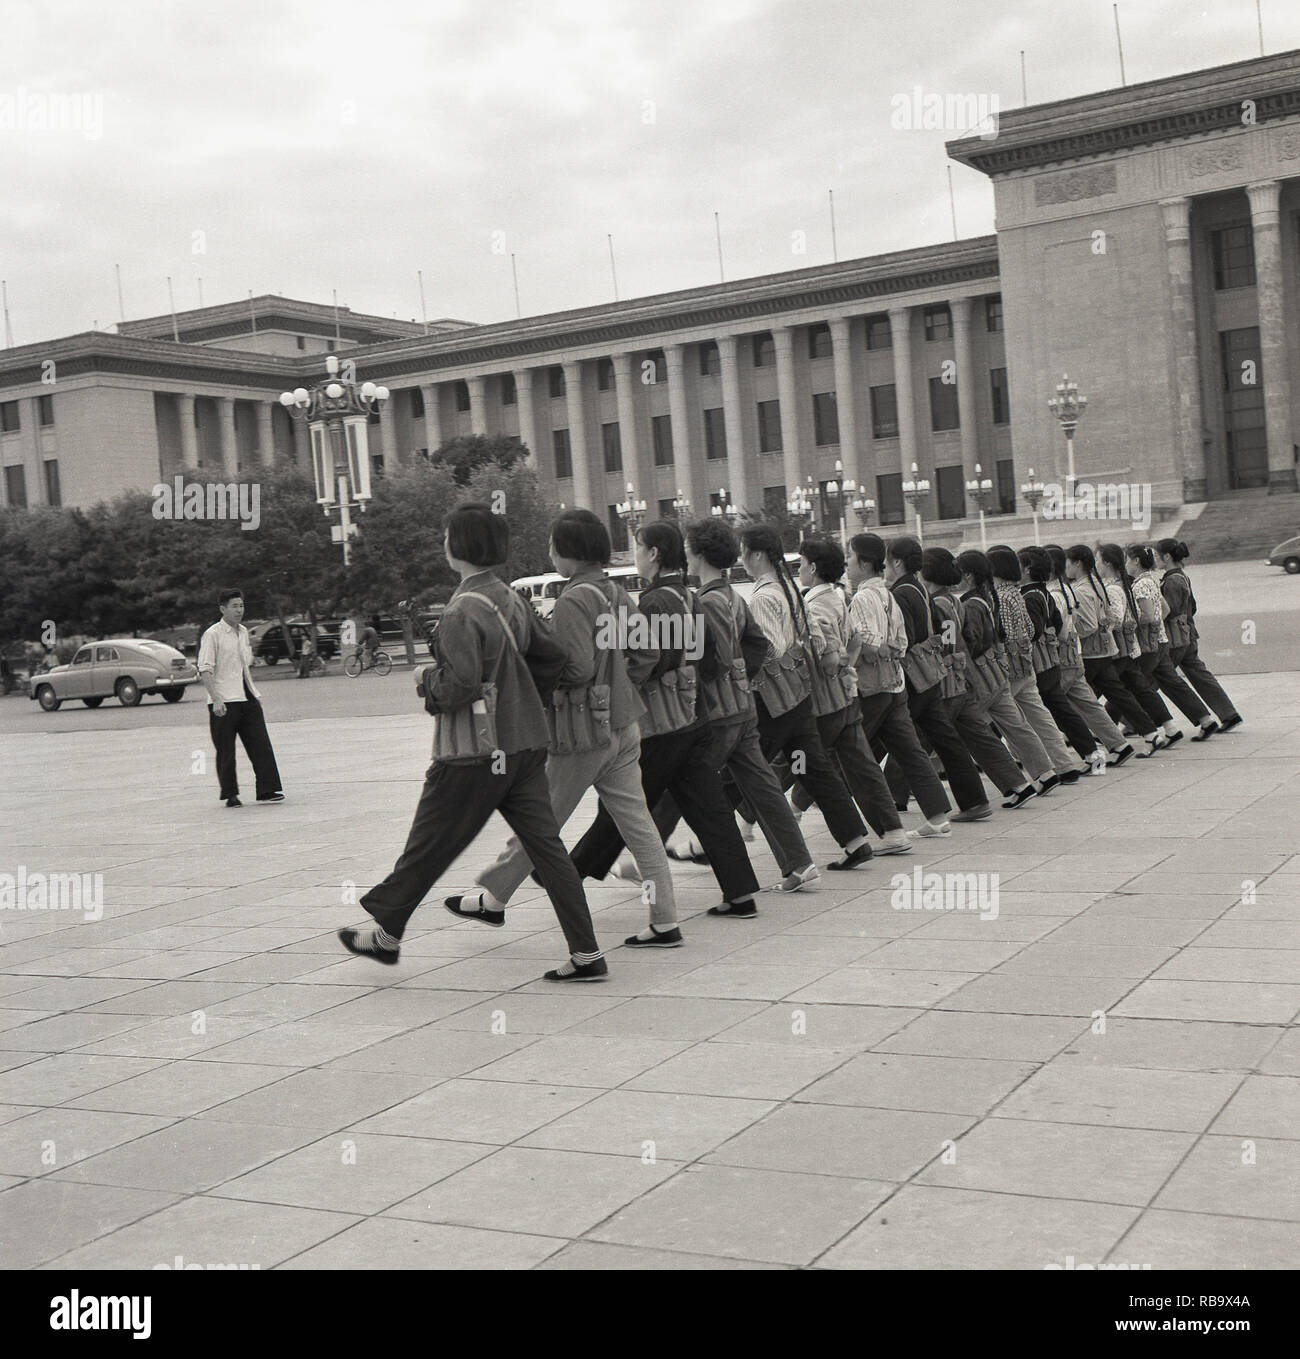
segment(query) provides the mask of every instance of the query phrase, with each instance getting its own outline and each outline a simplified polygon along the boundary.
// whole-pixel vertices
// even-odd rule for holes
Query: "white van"
[[[565,578],[555,573],[515,579],[511,584],[532,606],[539,617],[546,619],[552,615],[556,601],[566,582]],[[648,583],[638,575],[634,567],[612,566],[605,572],[609,578],[618,582],[635,603]]]

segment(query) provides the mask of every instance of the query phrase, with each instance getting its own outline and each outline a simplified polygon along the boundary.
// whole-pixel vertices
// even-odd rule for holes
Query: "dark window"
[[[24,468],[20,466],[8,466],[4,469],[5,475],[7,502],[10,507],[19,508],[27,508],[27,499]]]
[[[960,464],[936,467],[937,517],[941,519],[951,519],[964,517],[966,511],[965,506],[964,469]]]
[[[419,387],[410,389],[411,412],[412,418],[423,418],[425,414],[424,394]]]
[[[899,432],[896,389],[894,384],[886,384],[870,388],[873,435],[875,439],[893,438],[898,437]]]
[[[296,337],[296,346],[298,350],[302,351],[306,349],[305,337],[300,335]]]
[[[760,453],[770,453],[782,451],[782,438],[779,399],[757,402],[757,409]]]
[[[721,366],[719,347],[715,341],[707,341],[700,344],[699,349],[699,371],[701,376],[716,376],[720,374]]]
[[[516,381],[513,374],[506,373],[501,376],[501,399],[503,406],[515,405],[517,401]]]
[[[1000,295],[985,297],[985,308],[986,330],[991,333],[999,333],[1004,330],[1003,317],[1003,301]]]
[[[54,408],[52,395],[40,395],[38,399],[39,425],[43,427],[49,427],[54,425]]]
[[[44,462],[47,503],[52,506],[58,506],[62,505],[58,460],[51,459]]]
[[[996,464],[996,484],[998,496],[998,509],[1000,513],[1014,514],[1016,510],[1016,483],[1013,459],[999,459]]]
[[[607,473],[622,471],[621,441],[619,425],[615,422],[602,424],[601,428],[604,463],[604,468]]]
[[[612,358],[602,358],[597,361],[597,382],[598,390],[603,391],[613,390],[615,385],[615,373]]]
[[[1253,232],[1252,225],[1244,224],[1211,231],[1211,241],[1215,290],[1221,290],[1254,286],[1256,281]]]
[[[658,501],[658,518],[661,520],[672,520],[677,517],[677,513],[674,502],[674,498],[660,498]]]
[[[753,344],[754,366],[757,368],[770,367],[775,364],[775,346],[773,337],[770,331],[753,336]]]
[[[820,446],[839,444],[839,434],[836,396],[834,392],[813,394],[813,408],[815,445]]]
[[[455,397],[455,409],[459,412],[468,412],[471,408],[471,402],[469,389],[467,381],[461,380],[454,383]]]
[[[950,306],[946,303],[924,307],[924,321],[925,337],[927,341],[951,339],[952,334],[952,322]]]
[[[866,318],[866,349],[871,350],[882,350],[892,348],[892,335],[889,315],[873,315]]]
[[[723,408],[712,408],[703,411],[705,430],[706,456],[707,460],[718,460],[727,458],[727,443]]]
[[[959,428],[959,415],[956,382],[945,382],[942,377],[930,377],[929,385],[932,430],[937,431],[953,430]]]
[[[671,415],[659,415],[652,417],[651,424],[654,459],[655,467],[671,466],[674,461]]]
[[[573,473],[569,429],[555,429],[552,433],[555,465],[555,480],[562,480],[572,478]]]
[[[904,522],[904,500],[902,492],[902,472],[877,475],[877,502],[880,524],[885,525],[899,524]]]
[[[1268,465],[1259,333],[1257,326],[1219,332],[1227,469],[1231,489],[1246,489],[1268,485]]]
[[[809,327],[808,334],[809,358],[814,359],[832,358],[833,352],[832,338],[829,325],[825,323],[820,323]]]
[[[820,510],[820,523],[826,529],[838,532],[841,522],[843,503],[843,497],[838,492],[839,483],[836,481],[837,493],[833,495],[828,493],[829,481],[820,481],[818,499]]]
[[[609,505],[607,509],[609,529],[612,549],[616,552],[623,552],[629,550],[629,544],[626,521],[619,514],[615,505]]]
[[[21,427],[19,403],[15,400],[0,402],[0,432],[7,433],[18,432]]]
[[[788,513],[788,501],[785,484],[775,486],[771,486],[763,488],[763,508],[766,516],[778,519]]]
[[[993,423],[996,425],[1009,423],[1009,394],[1007,382],[1007,368],[990,369],[990,377],[992,397]]]
[[[382,479],[384,474],[384,456],[379,454],[371,455],[372,474],[375,479]]]
[[[653,350],[643,355],[640,364],[640,374],[643,385],[654,385],[667,382],[666,356],[662,350]]]
[[[566,383],[563,368],[556,366],[549,369],[548,377],[550,398],[555,399],[563,398],[566,393]]]

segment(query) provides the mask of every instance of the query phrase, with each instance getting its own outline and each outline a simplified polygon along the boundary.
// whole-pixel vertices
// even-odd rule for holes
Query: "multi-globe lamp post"
[[[993,502],[994,490],[992,479],[981,475],[982,471],[980,464],[976,463],[974,470],[975,475],[973,479],[965,483],[965,489],[977,506],[979,514],[981,542],[981,550],[987,551],[986,512]]]
[[[689,518],[692,506],[690,500],[686,495],[683,489],[679,487],[677,493],[672,502],[672,507],[674,514],[679,521],[683,521]]]
[[[842,463],[837,460],[835,464],[835,478],[828,482],[826,488],[826,496],[834,503],[838,517],[842,551],[847,557],[847,514],[848,502],[857,492],[857,484],[852,478],[844,479]]]
[[[1081,395],[1077,384],[1064,374],[1062,382],[1056,384],[1056,395],[1047,401],[1050,412],[1060,421],[1066,439],[1067,461],[1067,498],[1073,497],[1075,481],[1074,437],[1078,424],[1087,405],[1087,398]]]
[[[714,518],[721,518],[734,525],[740,513],[735,504],[730,502],[726,488],[719,488],[718,495],[718,503],[711,506],[710,513]]]
[[[1041,545],[1038,510],[1046,491],[1045,484],[1036,479],[1031,467],[1028,472],[1029,481],[1020,487],[1021,494],[1030,507],[1033,518],[1035,546]]]
[[[388,388],[368,381],[358,385],[354,376],[354,365],[350,360],[343,364],[331,354],[325,360],[327,378],[309,390],[303,387],[282,393],[278,400],[292,418],[304,421],[308,426],[316,499],[327,518],[337,508],[341,522],[331,530],[334,541],[342,542],[345,566],[350,566],[350,538],[355,531],[350,512],[354,505],[363,512],[371,495],[371,468],[368,441],[369,414],[380,409],[389,396]]]
[[[931,487],[929,480],[918,476],[918,465],[914,462],[911,467],[911,477],[902,483],[902,492],[912,509],[915,516],[917,539],[923,543],[922,507],[930,495]]]
[[[876,502],[871,498],[859,495],[854,498],[852,507],[864,530],[870,527],[876,508]]]
[[[798,521],[798,526],[802,535],[806,536],[812,523],[813,511],[813,500],[808,488],[797,486],[787,502],[787,508],[791,516]]]
[[[616,511],[625,524],[629,545],[633,544],[638,529],[646,514],[647,502],[643,499],[636,499],[634,485],[629,480],[626,484],[626,499],[615,506]]]

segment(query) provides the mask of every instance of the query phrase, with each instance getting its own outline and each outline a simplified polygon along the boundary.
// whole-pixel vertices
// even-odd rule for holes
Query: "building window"
[[[844,504],[842,494],[831,495],[828,491],[830,481],[820,481],[818,485],[818,499],[821,523],[824,529],[839,531],[842,522]],[[836,484],[838,493],[838,481]]]
[[[559,399],[564,397],[566,393],[566,382],[563,368],[558,366],[550,367],[548,375],[549,394],[552,399]]]
[[[827,323],[820,323],[808,327],[808,336],[809,358],[813,360],[833,357],[833,348],[830,328]]]
[[[836,395],[834,392],[813,394],[813,408],[815,443],[818,446],[839,444],[839,434]]]
[[[419,387],[410,389],[411,417],[417,419],[423,418],[425,414],[424,394]]]
[[[300,351],[304,351],[306,347],[305,337],[300,335],[296,337],[296,348]]]
[[[782,451],[782,438],[779,400],[772,399],[758,402],[757,409],[760,453],[773,453]]]
[[[1000,295],[985,297],[985,308],[986,330],[990,333],[1000,333],[1004,331],[1003,314],[1003,301]]]
[[[937,498],[937,518],[942,519],[954,519],[964,517],[966,510],[965,503],[964,468],[960,464],[937,467],[935,475]]]
[[[997,425],[1009,423],[1009,394],[1007,382],[1007,368],[990,369],[990,376],[992,399],[993,423]]]
[[[621,442],[619,425],[615,421],[601,425],[604,466],[606,473],[622,471]]]
[[[471,403],[468,382],[461,380],[454,383],[455,399],[455,409],[459,412],[467,412],[471,410]]]
[[[19,402],[16,400],[0,402],[0,432],[7,433],[14,433],[19,431],[21,427]]]
[[[517,401],[516,381],[513,374],[508,373],[501,376],[501,400],[503,406],[515,405]]]
[[[1013,459],[998,459],[996,466],[996,482],[998,497],[998,508],[1000,513],[1014,514],[1016,510],[1016,483]]]
[[[573,476],[571,447],[570,442],[570,431],[566,428],[552,430],[555,470],[555,477],[556,481],[569,479]]]
[[[701,376],[716,376],[720,374],[721,368],[719,345],[714,341],[701,342],[699,349],[699,371]]]
[[[902,473],[877,475],[877,505],[881,526],[904,523],[904,500],[902,492]]]
[[[375,480],[382,480],[384,473],[384,464],[385,460],[383,455],[376,454],[371,456],[372,474]]]
[[[946,303],[924,307],[924,318],[925,340],[930,341],[952,339],[952,322],[950,306]]]
[[[775,346],[773,337],[770,331],[753,336],[753,345],[754,367],[759,368],[775,366]]]
[[[1226,460],[1230,488],[1235,490],[1266,486],[1268,482],[1268,465],[1259,333],[1257,326],[1219,332],[1223,398]]]
[[[727,458],[727,443],[723,408],[711,408],[703,411],[705,430],[706,456],[707,460],[720,460]]]
[[[38,397],[39,426],[44,427],[51,427],[55,424],[53,397],[47,394]]]
[[[58,461],[53,458],[44,462],[47,503],[52,506],[62,506]]]
[[[616,552],[626,552],[629,548],[627,523],[619,514],[616,505],[608,505],[607,510],[609,530],[612,550]]]
[[[607,357],[597,360],[597,386],[599,391],[609,391],[615,388],[615,372],[612,360]]]
[[[1256,282],[1253,229],[1248,223],[1211,231],[1211,242],[1215,290],[1221,290],[1254,286]]]
[[[667,382],[666,358],[663,350],[653,350],[643,355],[640,366],[640,374],[643,385],[654,385]]]
[[[652,416],[651,425],[654,461],[656,467],[669,466],[673,465],[674,457],[671,416],[667,415]]]
[[[21,465],[4,467],[5,476],[7,503],[10,507],[19,508],[26,508],[27,502],[24,469]]]
[[[877,439],[896,438],[899,433],[896,389],[894,383],[870,387],[870,396],[873,431],[873,437]]]
[[[956,382],[945,382],[942,377],[930,377],[929,388],[931,415],[931,427],[933,431],[945,431],[958,429],[960,423]]]
[[[886,314],[867,316],[866,321],[866,347],[869,351],[874,350],[883,350],[892,348],[892,335],[890,317]]]
[[[763,487],[763,504],[764,514],[770,518],[780,518],[789,512],[786,485]]]

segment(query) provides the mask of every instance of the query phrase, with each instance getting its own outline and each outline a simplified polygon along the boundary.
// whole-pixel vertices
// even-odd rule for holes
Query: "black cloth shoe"
[[[851,852],[846,853],[844,858],[828,863],[826,866],[829,871],[846,871],[854,869],[869,861],[873,856],[871,846],[865,843]]]
[[[755,902],[751,899],[745,902],[737,903],[725,902],[720,905],[709,908],[707,914],[714,916],[721,916],[748,919],[755,918],[758,914]]]
[[[285,800],[285,795],[281,790],[266,796],[258,796],[257,801],[263,803],[277,803]]]
[[[1060,776],[1055,773],[1051,773],[1040,781],[1039,796],[1046,796],[1059,786],[1061,782]]]
[[[1135,754],[1134,746],[1127,743],[1117,751],[1110,753],[1115,757],[1107,762],[1112,766],[1116,768],[1121,766],[1130,758]]]
[[[462,911],[459,904],[464,900],[463,896],[454,896],[444,899],[444,907],[451,913],[459,918],[479,921],[493,927],[502,927],[505,922],[505,910],[478,910]]]
[[[593,982],[607,979],[609,971],[607,963],[604,957],[587,964],[569,964],[575,969],[571,973],[563,974],[557,969],[548,970],[544,975],[545,980],[556,982]]]
[[[1226,732],[1234,728],[1242,723],[1243,719],[1240,714],[1233,714],[1235,715],[1220,724],[1220,731]]]
[[[239,807],[243,805],[238,796],[233,796],[226,799],[226,806],[230,808]]]
[[[1001,804],[1004,809],[1017,809],[1037,794],[1037,790],[1032,783],[1011,792]]]
[[[680,946],[685,942],[679,928],[675,926],[663,931],[658,930],[651,924],[652,938],[648,940],[644,940],[635,935],[627,938],[624,942],[627,947],[634,948],[672,948]]]
[[[1078,782],[1083,771],[1071,769],[1067,771],[1059,776],[1060,782],[1066,785],[1070,785]]]
[[[1196,735],[1193,735],[1190,739],[1194,742],[1202,742],[1208,739],[1221,730],[1220,724],[1216,721],[1207,726],[1202,726]]]
[[[970,808],[958,811],[950,815],[949,820],[955,822],[971,822],[989,819],[992,815],[992,810],[986,802]]]
[[[1166,736],[1167,743],[1171,746],[1184,739],[1184,732],[1180,729]]]
[[[337,931],[338,937],[348,951],[357,955],[371,958],[385,965],[392,965],[398,962],[401,950],[389,950],[360,946],[357,941],[358,931],[350,926]]]

